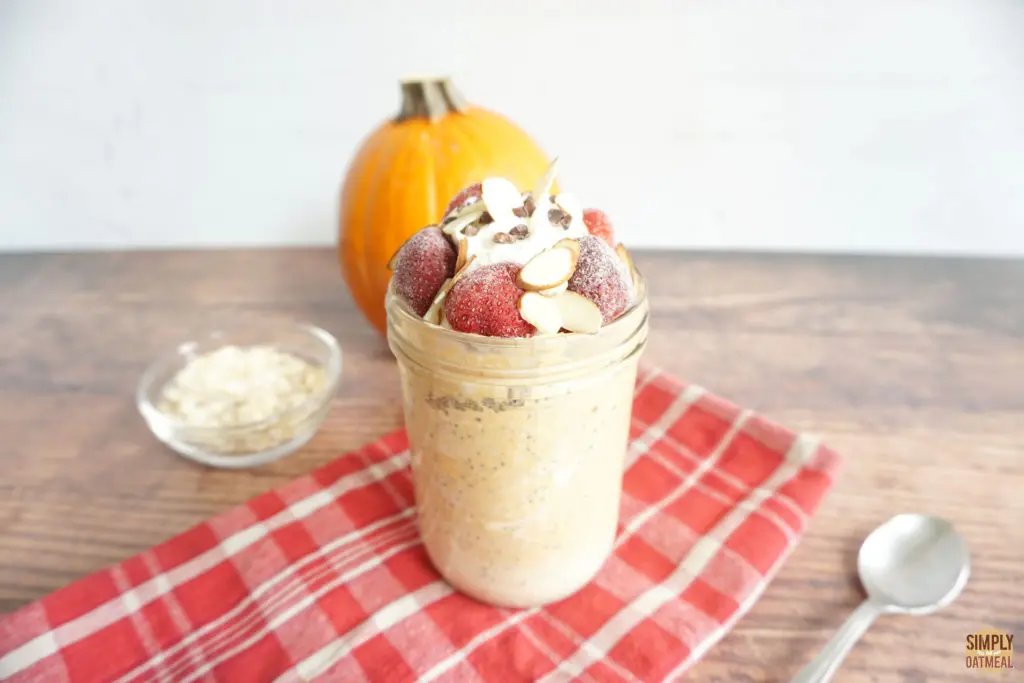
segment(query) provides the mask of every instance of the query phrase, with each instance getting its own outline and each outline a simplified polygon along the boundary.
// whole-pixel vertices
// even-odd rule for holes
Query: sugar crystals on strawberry
[[[496,337],[530,337],[536,329],[522,317],[516,305],[524,292],[515,283],[521,267],[512,263],[495,263],[468,272],[456,282],[446,297],[444,314],[451,328],[457,331]]]
[[[612,248],[601,238],[589,235],[578,239],[580,251],[575,271],[568,282],[568,290],[582,295],[597,305],[601,312],[605,324],[609,323],[624,311],[630,303],[632,291],[631,283],[622,261]]]
[[[415,233],[396,253],[391,262],[394,292],[400,297],[421,317],[427,312],[435,296],[444,282],[454,274],[457,257],[456,249],[438,227],[430,226]]]

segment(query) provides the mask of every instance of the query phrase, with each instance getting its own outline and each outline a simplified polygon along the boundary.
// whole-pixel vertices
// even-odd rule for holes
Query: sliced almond
[[[435,296],[430,306],[424,315],[423,320],[432,324],[439,324],[445,296],[450,288],[453,278],[448,278],[442,285],[438,292]]]
[[[571,332],[593,334],[599,331],[603,322],[603,317],[597,305],[585,297],[575,292],[567,291],[549,299],[558,309],[562,327]]]
[[[476,258],[475,254],[466,259],[465,263],[462,264],[462,267],[456,269],[456,270],[452,277],[449,281],[448,288],[449,289],[467,272],[470,266]],[[443,284],[442,290],[446,291]]]
[[[556,299],[550,298],[533,291],[527,291],[520,298],[518,302],[519,311],[524,320],[536,327],[538,332],[545,334],[557,334],[562,327],[562,318],[559,307],[556,303]]]
[[[550,190],[557,173],[559,158],[555,157],[551,162],[543,177],[539,178],[533,190],[532,195],[535,201],[539,203],[544,200],[549,196]]]
[[[568,286],[568,282],[563,282],[563,283],[555,287],[543,290],[539,290],[539,293],[545,296],[552,297],[557,296],[566,291]]]
[[[615,248],[616,253],[625,266],[634,285],[636,284],[637,276],[637,272],[630,255],[625,246],[620,242]]]
[[[495,177],[485,179],[482,183],[482,199],[488,213],[497,221],[514,217],[513,213],[515,209],[523,206],[523,201],[519,190],[507,179]]]
[[[441,325],[444,321],[443,317],[444,303],[444,299],[447,295],[466,272],[470,263],[477,257],[475,253],[464,262],[461,268],[457,268],[454,275],[442,283],[440,288],[434,296],[434,300],[430,302],[430,307],[423,315],[423,320],[434,325]],[[463,239],[462,244],[467,243]]]
[[[443,308],[443,299],[431,304],[427,311],[423,316],[423,320],[428,323],[436,325],[440,323],[441,316]]]
[[[567,249],[573,251],[578,259],[580,252],[580,245],[578,240],[574,238],[563,238],[554,244],[552,248]]]
[[[562,241],[536,255],[521,268],[517,277],[517,285],[521,288],[528,291],[536,291],[554,288],[568,281],[575,271],[579,255],[578,243],[573,240],[568,240],[575,245],[575,249],[567,244],[561,247]]]
[[[468,250],[468,241],[464,236],[458,243],[457,257],[455,267],[455,272],[457,273],[462,270],[466,262]]]
[[[478,195],[465,202],[460,206],[443,217],[442,222],[443,226],[445,221],[449,221],[463,216],[468,213],[481,213],[486,209]]]
[[[477,255],[473,255],[466,260],[462,267],[456,269],[452,277],[445,280],[439,289],[423,318],[424,320],[433,324],[440,324],[443,317],[442,313],[445,299],[447,295],[456,282],[468,271],[468,267],[475,259]],[[465,243],[464,239],[461,243]]]
[[[442,229],[444,233],[450,236],[454,235],[462,231],[466,227],[478,219],[486,210],[482,201],[478,201],[455,213],[456,218],[443,226]]]
[[[618,243],[615,248],[615,251],[618,256],[626,265],[628,267],[632,269],[633,265],[631,257],[628,252],[627,248],[622,243]]]

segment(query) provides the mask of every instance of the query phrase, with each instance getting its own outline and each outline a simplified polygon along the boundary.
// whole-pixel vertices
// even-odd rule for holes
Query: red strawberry
[[[586,226],[589,233],[604,240],[608,245],[614,248],[615,244],[613,226],[608,216],[602,211],[598,209],[585,209],[583,212],[583,221]]]
[[[482,196],[482,184],[477,182],[461,190],[451,201],[448,205],[442,217],[446,217],[454,211],[468,205],[480,200]]]
[[[393,272],[393,284],[395,293],[408,303],[413,310],[421,317],[425,314],[444,281],[453,275],[456,262],[457,253],[449,240],[438,227],[430,226],[417,232],[399,248],[389,264]]]
[[[621,261],[613,249],[602,238],[591,235],[578,238],[580,253],[575,271],[568,283],[568,289],[586,297],[597,305],[601,312],[605,325],[624,311],[630,303],[631,297],[630,281]]]
[[[452,329],[463,332],[495,337],[531,337],[535,331],[534,326],[524,320],[518,310],[517,303],[523,292],[515,283],[520,267],[516,264],[504,262],[480,267],[468,272],[457,281],[447,295],[445,302],[445,316]]]

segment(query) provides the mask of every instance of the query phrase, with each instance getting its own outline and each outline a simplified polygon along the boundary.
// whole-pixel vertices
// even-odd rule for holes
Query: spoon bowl
[[[951,603],[962,592],[970,573],[970,555],[966,544],[951,523],[943,519],[918,514],[901,514],[890,519],[874,530],[863,543],[858,555],[858,573],[868,597],[852,614],[814,660],[793,679],[793,683],[825,683],[830,680],[849,651],[878,616],[884,613],[896,613],[920,615],[931,613]]]
[[[951,523],[943,519],[923,515],[901,514],[892,518],[874,530],[863,543],[858,556],[858,571],[861,582],[870,599],[887,612],[923,615],[934,612],[950,603],[960,594],[970,574],[970,556],[966,544]]]

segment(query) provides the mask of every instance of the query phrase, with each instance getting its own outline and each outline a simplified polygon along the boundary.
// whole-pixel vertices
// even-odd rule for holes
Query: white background
[[[398,78],[427,72],[451,74],[468,99],[508,115],[563,160],[563,184],[612,215],[621,238],[633,246],[997,254],[1024,254],[1024,0],[645,0],[545,2],[338,0],[259,2],[248,0],[0,0],[0,250],[335,243],[336,190],[353,149],[369,131],[398,108]]]

